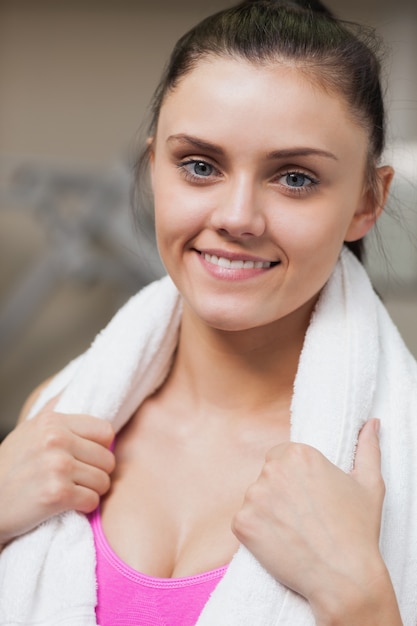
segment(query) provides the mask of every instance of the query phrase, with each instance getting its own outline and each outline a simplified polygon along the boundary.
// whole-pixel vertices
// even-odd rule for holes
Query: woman
[[[416,625],[417,607],[412,588],[416,566],[415,537],[400,507],[416,512],[417,498],[412,486],[415,464],[409,451],[417,442],[417,434],[410,418],[416,405],[416,368],[369,285],[363,270],[347,246],[360,256],[362,239],[381,215],[394,171],[378,163],[384,146],[384,114],[376,55],[361,39],[318,4],[315,12],[291,2],[246,2],[208,18],[179,40],[156,95],[147,149],[137,168],[150,163],[158,247],[170,278],[149,287],[122,311],[89,351],[27,402],[31,420],[21,423],[2,445],[0,538],[5,546],[1,560],[3,623],[94,624],[95,579],[85,579],[95,560],[85,557],[95,537],[98,591],[97,620],[98,624],[221,624]],[[24,585],[16,563],[36,551],[36,562],[25,569]],[[93,514],[86,518],[67,513],[33,530],[40,522],[69,509]],[[117,433],[113,453],[108,450],[114,435],[110,424],[92,415],[111,420]],[[383,474],[378,439],[380,424],[380,418]]]

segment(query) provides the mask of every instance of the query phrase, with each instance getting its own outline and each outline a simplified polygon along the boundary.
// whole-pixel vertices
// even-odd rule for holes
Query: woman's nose
[[[259,237],[264,234],[266,224],[261,199],[261,191],[253,181],[239,179],[225,184],[221,193],[217,198],[217,204],[212,214],[211,221],[213,227],[218,231],[231,237],[245,238],[254,237]]]

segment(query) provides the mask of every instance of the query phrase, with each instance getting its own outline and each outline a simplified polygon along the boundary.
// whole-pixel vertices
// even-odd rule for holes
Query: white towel
[[[344,249],[338,264],[321,296],[307,333],[296,378],[292,406],[291,439],[315,446],[346,472],[352,467],[359,429],[372,416],[381,418],[381,443],[386,494],[381,535],[381,550],[390,572],[400,605],[404,626],[417,625],[417,366],[374,292],[364,270],[351,253]],[[119,430],[140,403],[162,383],[168,372],[177,341],[181,312],[180,298],[168,277],[146,288],[126,305],[98,337],[88,352],[71,364],[53,380],[33,408],[31,416],[51,397],[64,388],[57,411],[89,413],[112,421]],[[94,544],[88,521],[81,515],[71,512],[56,517],[7,546],[0,557],[0,625],[5,626],[96,626],[94,610],[96,595]],[[306,601],[274,580],[242,545],[235,555],[226,573],[209,600],[198,622],[198,626],[314,626],[314,619]]]

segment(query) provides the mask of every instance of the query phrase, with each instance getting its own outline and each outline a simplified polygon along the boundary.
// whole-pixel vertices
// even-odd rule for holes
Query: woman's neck
[[[289,407],[300,354],[311,314],[311,308],[299,312],[294,321],[294,315],[290,321],[282,320],[267,327],[251,329],[247,331],[226,332],[204,326],[185,305],[177,354],[171,374],[166,384],[167,390],[175,390],[192,403],[195,411],[203,413],[214,411],[231,415],[264,413],[279,408]]]

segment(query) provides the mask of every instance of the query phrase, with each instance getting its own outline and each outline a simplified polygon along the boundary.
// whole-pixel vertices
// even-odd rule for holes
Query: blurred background
[[[187,0],[0,0],[0,439],[13,427],[24,399],[33,388],[83,350],[123,302],[140,287],[164,272],[154,251],[152,231],[146,218],[140,231],[136,231],[131,214],[129,193],[132,156],[137,152],[149,101],[173,44],[184,31],[206,15],[234,2],[217,0],[204,3]],[[340,17],[375,26],[386,42],[386,96],[390,119],[387,159],[396,166],[397,175],[388,210],[372,243],[368,266],[375,284],[413,353],[417,356],[417,3],[413,0],[328,0],[328,6]]]

